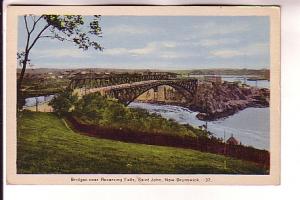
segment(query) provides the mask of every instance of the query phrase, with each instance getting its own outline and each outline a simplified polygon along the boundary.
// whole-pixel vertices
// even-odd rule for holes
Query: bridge
[[[188,101],[192,101],[197,89],[197,79],[182,79],[171,77],[167,75],[143,75],[125,76],[121,73],[120,75],[111,77],[77,77],[72,79],[69,86],[72,89],[81,96],[91,93],[98,92],[102,93],[100,95],[111,97],[119,100],[122,104],[128,105],[132,102],[139,96],[148,90],[152,89],[156,92],[158,91],[158,87],[162,85],[167,85],[172,87],[182,94]]]
[[[139,73],[124,73],[120,74],[102,74],[100,75],[94,74],[78,75],[72,78],[70,82],[69,87],[72,89],[86,87],[86,88],[103,87],[114,85],[118,85],[127,83],[131,83],[144,81],[151,80],[169,80],[176,79],[177,75],[178,74],[172,73],[147,73],[143,74]]]

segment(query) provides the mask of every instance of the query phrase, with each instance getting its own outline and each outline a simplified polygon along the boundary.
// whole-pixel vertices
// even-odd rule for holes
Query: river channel
[[[243,144],[255,147],[256,148],[269,150],[269,108],[247,108],[233,115],[226,118],[220,119],[215,121],[211,121],[207,123],[208,129],[215,137],[223,138],[225,132],[225,139],[227,139],[232,135],[239,141]],[[159,114],[163,117],[169,119],[173,119],[181,124],[189,124],[195,127],[202,126],[207,122],[199,120],[196,116],[198,112],[195,112],[180,106],[151,104],[147,103],[133,102],[128,107],[135,108],[140,108],[148,110],[151,113],[155,113]]]

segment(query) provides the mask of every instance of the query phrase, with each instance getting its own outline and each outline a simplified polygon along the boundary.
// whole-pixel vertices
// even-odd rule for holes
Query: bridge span
[[[130,83],[126,83],[115,85],[95,87],[81,87],[73,88],[75,93],[77,93],[80,97],[90,93],[100,92],[102,96],[106,96],[117,99],[123,104],[128,105],[133,101],[139,96],[150,89],[154,89],[154,91],[158,91],[158,86],[165,85],[171,86],[183,95],[186,99],[191,101],[196,93],[197,89],[197,79],[172,79],[168,80],[148,80]]]
[[[177,79],[177,74],[173,73],[165,73],[159,72],[161,73],[148,73],[144,74],[138,73],[131,73],[113,74],[105,75],[107,74],[98,75],[96,74],[78,75],[72,78],[71,78],[69,86],[72,89],[84,87],[88,88],[103,87],[114,85],[118,85],[128,83],[140,82],[144,81],[155,80],[170,80]]]

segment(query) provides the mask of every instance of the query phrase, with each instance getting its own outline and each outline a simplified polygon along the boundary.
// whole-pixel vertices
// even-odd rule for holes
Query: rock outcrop
[[[199,111],[198,118],[202,120],[208,120],[210,121],[229,116],[235,113],[248,107],[269,107],[269,102],[270,96],[269,89],[252,87],[245,85],[241,85],[234,83],[225,82],[221,84],[217,84],[212,82],[203,82],[199,83],[196,95],[194,101],[190,107],[192,110]]]
[[[175,90],[169,88],[171,87],[165,85],[166,89],[161,89],[164,93],[164,95],[160,94],[156,94],[159,96],[165,96],[156,99],[152,97],[155,95],[153,94],[148,97],[138,98],[138,101],[143,102],[165,104],[178,105],[189,108],[194,111],[198,111],[200,113],[196,116],[201,120],[205,120],[210,121],[229,116],[234,114],[239,111],[249,107],[268,107],[269,105],[270,94],[269,89],[252,87],[236,83],[228,82],[219,83],[202,81],[198,83],[197,91],[194,98],[192,102],[187,102],[183,96]]]

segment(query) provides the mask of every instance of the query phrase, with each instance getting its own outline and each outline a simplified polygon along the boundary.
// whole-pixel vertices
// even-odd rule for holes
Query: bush
[[[129,129],[137,131],[144,132],[163,134],[173,134],[183,136],[188,136],[195,137],[199,135],[208,137],[205,132],[188,125],[181,125],[173,120],[168,120],[157,114],[151,114],[147,111],[143,109],[137,109],[129,108],[120,103],[116,100],[104,97],[99,93],[92,93],[86,95],[76,103],[74,112],[76,116],[81,122],[105,127]]]
[[[78,99],[78,97],[77,95],[73,95],[72,90],[65,90],[54,97],[49,103],[50,106],[52,106],[54,112],[60,117],[66,115],[70,110],[74,106]]]

